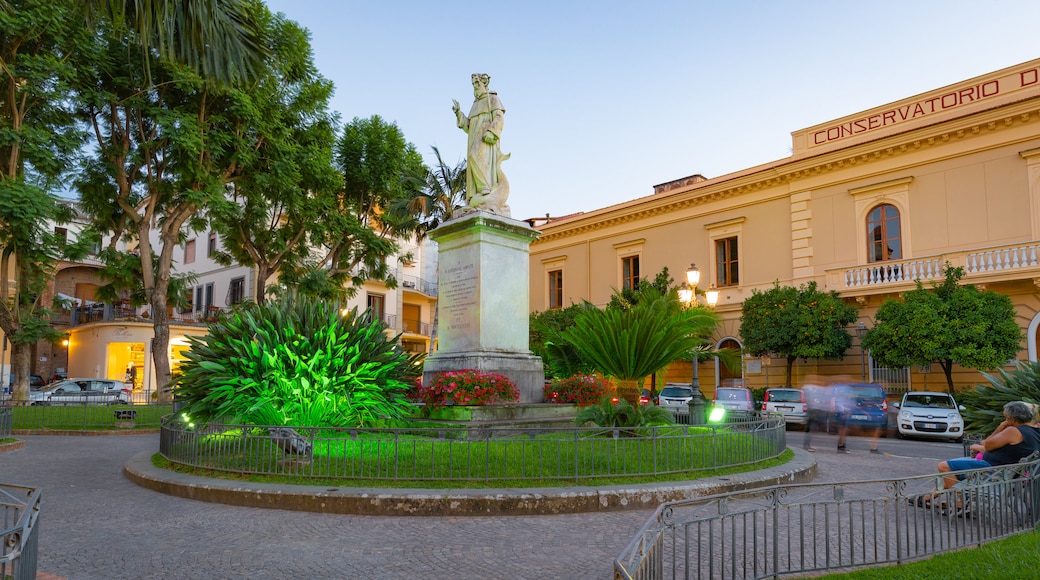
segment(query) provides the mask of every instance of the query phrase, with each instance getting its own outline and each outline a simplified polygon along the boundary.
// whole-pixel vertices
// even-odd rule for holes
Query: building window
[[[208,283],[205,287],[205,308],[207,311],[214,307],[214,283]]]
[[[639,283],[639,256],[635,255],[622,258],[622,289],[633,290],[637,288]]]
[[[207,256],[208,258],[212,257],[215,253],[217,249],[217,234],[212,231],[209,235],[207,249]]]
[[[190,240],[186,242],[184,252],[184,263],[189,264],[194,263],[195,259],[195,240]]]
[[[902,247],[900,229],[900,217],[898,209],[894,206],[889,204],[883,204],[874,208],[869,212],[867,221],[868,255],[869,262],[878,262],[892,260],[902,259]]]
[[[563,270],[548,271],[549,294],[548,309],[558,309],[563,308]]]
[[[55,238],[58,244],[63,245],[67,244],[67,237],[68,235],[67,228],[61,227],[55,227],[54,232]]]
[[[185,300],[185,304],[180,310],[181,314],[187,314],[193,312],[194,308],[194,302],[193,298],[194,294],[194,290],[189,288],[186,292]]]
[[[244,292],[245,278],[235,278],[230,281],[228,298],[227,302],[229,305],[240,304],[244,299]]]
[[[374,319],[381,321],[384,321],[385,309],[385,296],[377,294],[368,294],[367,299],[367,306],[370,310]]]
[[[718,287],[731,286],[739,285],[738,238],[736,236],[715,240],[717,278],[716,282]]]
[[[204,290],[202,286],[195,287],[195,293],[194,308],[196,312],[204,311],[204,301],[203,294]]]

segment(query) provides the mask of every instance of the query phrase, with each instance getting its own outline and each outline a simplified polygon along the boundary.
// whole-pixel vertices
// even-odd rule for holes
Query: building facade
[[[797,286],[812,281],[859,307],[860,327],[870,328],[880,303],[915,287],[915,280],[942,280],[944,263],[966,268],[965,282],[1006,294],[1013,300],[1026,339],[1017,359],[1035,360],[1040,306],[1040,59],[793,132],[791,157],[711,179],[696,175],[655,186],[653,195],[541,224],[541,237],[531,247],[531,310],[539,311],[585,300],[603,306],[614,291],[666,268],[679,280],[692,262],[702,271],[701,288],[714,284],[720,291],[717,309],[723,321],[714,346],[742,348],[739,332],[740,305],[755,289],[764,290],[775,284]],[[880,369],[855,340],[844,361],[798,361],[793,381],[798,385],[805,374],[844,374],[906,388],[945,389],[945,380],[938,368]],[[699,374],[705,391],[728,380],[742,380],[754,387],[777,386],[783,379],[783,360],[745,358],[743,368],[735,371],[703,362]],[[958,388],[984,382],[978,372],[959,368],[953,377]],[[667,379],[689,382],[690,364],[674,364]]]

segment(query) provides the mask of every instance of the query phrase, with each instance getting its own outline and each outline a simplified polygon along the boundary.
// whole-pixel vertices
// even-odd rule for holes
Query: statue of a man
[[[474,101],[468,116],[461,112],[458,101],[453,100],[453,108],[457,121],[457,126],[468,133],[466,200],[467,204],[464,210],[484,210],[506,217],[510,217],[510,210],[506,203],[509,191],[508,181],[501,170],[501,163],[509,158],[510,154],[502,154],[500,147],[500,136],[504,123],[504,108],[496,93],[488,90],[490,76],[486,74],[472,74]]]

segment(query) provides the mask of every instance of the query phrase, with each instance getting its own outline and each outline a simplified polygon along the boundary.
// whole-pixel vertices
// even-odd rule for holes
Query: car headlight
[[[959,414],[955,413],[949,413],[948,415],[948,419],[951,420],[956,421],[960,421],[961,418]]]
[[[904,411],[900,413],[899,417],[901,420],[910,421],[912,417],[910,412],[908,411]]]

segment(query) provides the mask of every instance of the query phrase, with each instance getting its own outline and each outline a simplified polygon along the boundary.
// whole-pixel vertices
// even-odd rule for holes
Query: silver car
[[[960,441],[964,434],[964,424],[959,407],[953,397],[945,392],[906,392],[898,405],[899,411],[897,418],[898,437],[936,438]]]
[[[658,406],[672,408],[672,409],[681,408],[686,409],[693,396],[693,392],[692,388],[688,386],[666,385],[661,391],[658,397]]]
[[[71,405],[94,404],[130,404],[130,390],[120,381],[105,379],[81,378],[74,378],[50,384],[37,391],[31,392],[29,400],[31,405]]]

